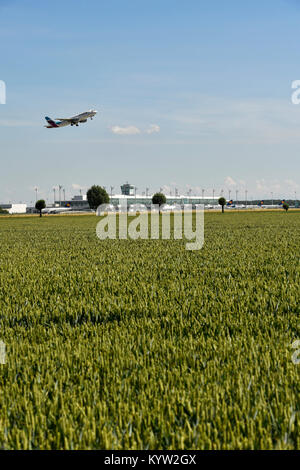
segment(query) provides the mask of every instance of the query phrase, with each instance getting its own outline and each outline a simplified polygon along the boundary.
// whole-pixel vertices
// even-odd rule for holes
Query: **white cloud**
[[[229,176],[225,178],[225,185],[229,186],[230,187],[236,186],[237,184],[233,178]]]
[[[148,134],[159,133],[160,131],[160,126],[159,126],[156,124],[152,124],[146,132]]]
[[[141,129],[135,126],[129,126],[125,127],[117,126],[112,126],[110,129],[113,134],[120,135],[130,135],[149,134],[147,135],[155,134],[160,132],[160,126],[156,124],[151,124],[148,128],[148,129],[142,131]]]
[[[284,185],[288,188],[289,191],[293,192],[299,190],[300,187],[298,183],[291,179],[287,179],[284,181]]]
[[[83,186],[75,183],[72,183],[72,189],[77,190],[83,189]]]
[[[118,135],[137,135],[141,133],[140,129],[134,126],[123,127],[117,126],[112,126],[111,129],[112,133]]]
[[[256,188],[260,193],[261,194],[268,196],[273,192],[273,194],[279,196],[282,192],[285,193],[286,191],[286,185],[282,185],[278,180],[267,181],[263,178],[259,180],[256,180]]]

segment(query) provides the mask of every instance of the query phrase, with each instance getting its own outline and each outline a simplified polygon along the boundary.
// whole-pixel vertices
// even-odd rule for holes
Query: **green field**
[[[97,217],[88,216],[0,217],[1,250],[0,255],[0,338],[6,343],[6,365],[0,365],[0,449],[300,449],[300,407],[299,366],[292,363],[292,343],[300,338],[299,303],[299,256],[300,212],[281,212],[265,213],[214,213],[205,215],[205,247],[199,252],[186,252],[183,241],[156,241],[98,240],[95,234]]]

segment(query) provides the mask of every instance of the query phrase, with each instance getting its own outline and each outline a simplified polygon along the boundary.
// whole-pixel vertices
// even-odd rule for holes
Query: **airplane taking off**
[[[48,124],[49,125],[47,125],[43,127],[50,128],[55,128],[64,127],[68,125],[74,126],[72,125],[74,125],[78,126],[80,122],[81,123],[87,122],[87,121],[90,117],[91,121],[96,114],[98,112],[95,110],[90,110],[88,111],[72,117],[70,118],[55,118],[59,120],[52,120],[50,117],[46,116],[45,118]]]

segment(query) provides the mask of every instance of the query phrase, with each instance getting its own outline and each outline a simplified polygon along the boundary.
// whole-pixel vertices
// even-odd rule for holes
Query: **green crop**
[[[94,216],[0,217],[1,250],[0,255],[0,339],[6,344],[6,365],[0,365],[0,449],[300,449],[300,411],[299,366],[293,364],[291,344],[300,337],[299,306],[299,254],[300,212],[287,213],[213,213],[205,215],[205,246],[201,251],[187,252],[183,241],[119,240],[98,240],[94,232],[98,219]]]

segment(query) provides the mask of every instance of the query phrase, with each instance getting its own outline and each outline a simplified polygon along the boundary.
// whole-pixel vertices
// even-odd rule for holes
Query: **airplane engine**
[[[87,122],[87,119],[83,120],[80,121],[83,123]]]

